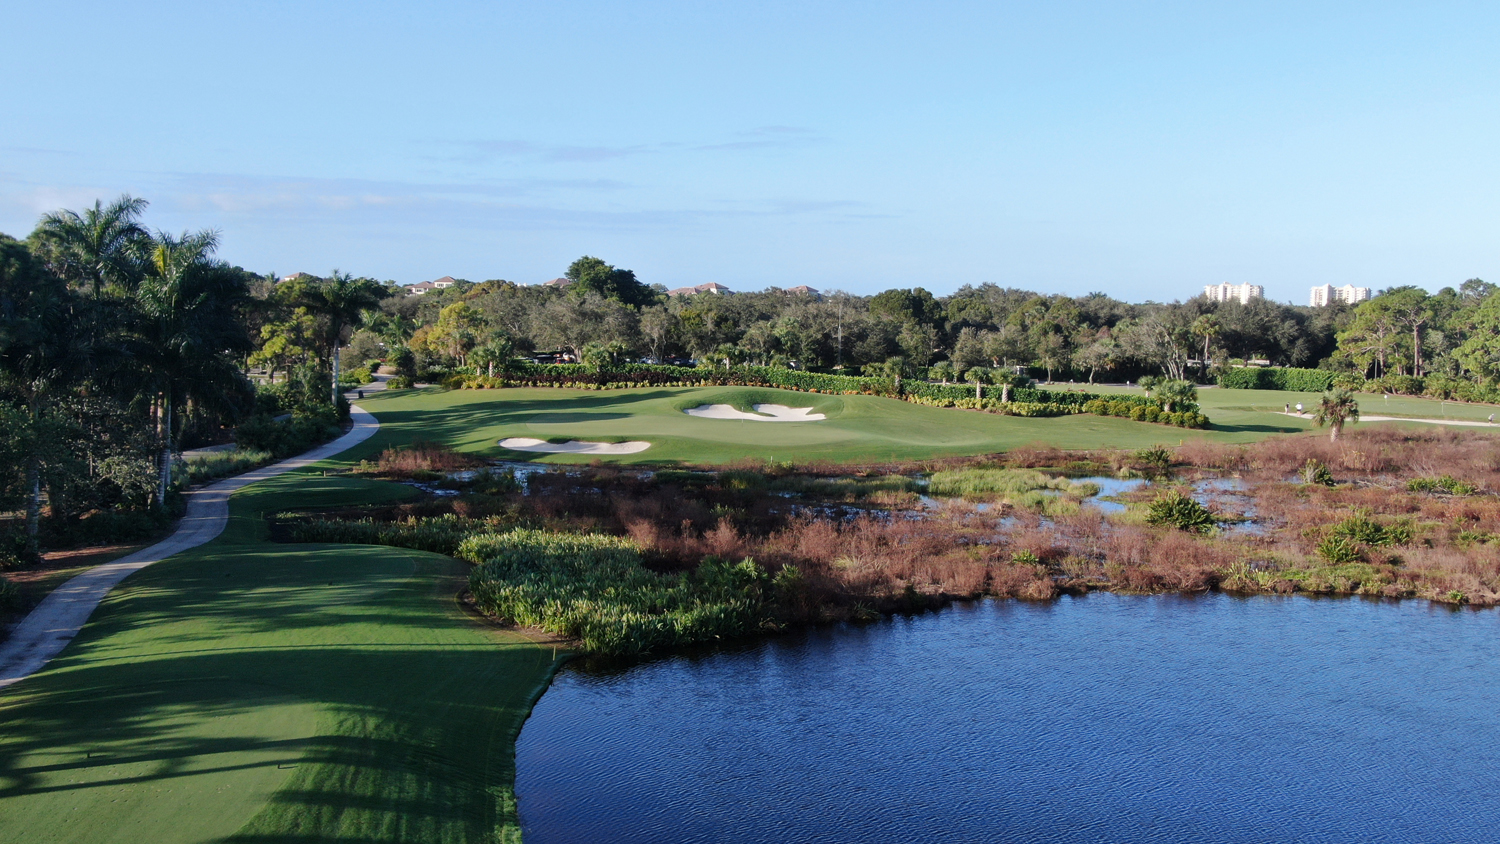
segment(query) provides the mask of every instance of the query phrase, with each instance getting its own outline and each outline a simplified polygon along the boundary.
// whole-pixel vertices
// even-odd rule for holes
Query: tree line
[[[523,285],[500,279],[457,283],[416,297],[398,285],[335,270],[324,277],[251,272],[219,260],[217,232],[153,232],[141,222],[148,203],[125,195],[112,203],[44,215],[25,240],[0,236],[0,510],[24,510],[24,544],[35,550],[45,500],[49,518],[64,524],[98,510],[168,507],[173,486],[173,455],[185,445],[225,440],[236,425],[241,441],[288,453],[334,431],[344,408],[339,391],[368,377],[368,367],[390,363],[408,380],[464,372],[492,375],[519,356],[552,351],[601,369],[633,361],[687,358],[715,368],[740,365],[974,383],[1020,369],[1045,380],[1209,380],[1216,370],[1248,363],[1331,369],[1356,386],[1374,378],[1383,389],[1493,399],[1500,374],[1500,297],[1495,286],[1476,279],[1431,294],[1417,287],[1392,288],[1357,306],[1298,307],[1265,300],[1126,303],[1102,293],[1073,297],[980,283],[940,297],[921,287],[888,290],[871,296],[786,290],[676,296],[598,258],[586,255],[568,266],[565,285]]]
[[[0,555],[34,557],[42,528],[44,499],[53,533],[64,535],[84,514],[120,510],[167,511],[174,485],[173,456],[185,442],[223,439],[230,427],[260,412],[318,417],[320,432],[336,429],[339,399],[330,385],[337,380],[338,350],[352,325],[386,293],[380,285],[339,273],[299,289],[297,301],[257,295],[257,278],[216,258],[220,235],[208,230],[178,234],[150,230],[141,223],[147,202],[128,196],[78,212],[64,210],[44,215],[25,242],[0,234],[0,511],[23,510],[24,531],[8,533]],[[283,393],[270,405],[245,375],[251,357],[266,351],[257,327],[278,319],[297,320],[323,378],[305,372],[301,383],[323,386],[316,395]]]

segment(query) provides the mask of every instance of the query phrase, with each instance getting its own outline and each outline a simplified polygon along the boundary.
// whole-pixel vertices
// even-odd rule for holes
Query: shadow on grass
[[[370,546],[270,545],[257,513],[325,504],[377,501],[406,493],[390,484],[311,474],[283,476],[248,489],[232,500],[230,525],[219,541],[144,569],[111,595],[68,649],[38,674],[0,693],[0,793],[7,829],[45,830],[80,806],[89,806],[91,830],[121,842],[154,842],[190,834],[170,825],[189,820],[194,829],[215,823],[248,824],[229,840],[246,842],[491,840],[501,828],[513,828],[513,742],[523,718],[552,671],[555,652],[498,632],[462,615],[452,603],[468,566],[436,555]],[[277,791],[267,804],[248,791],[246,776]],[[130,812],[144,804],[157,813],[146,821]]]

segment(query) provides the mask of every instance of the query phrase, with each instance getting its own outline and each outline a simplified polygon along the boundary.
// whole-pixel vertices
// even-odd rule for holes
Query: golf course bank
[[[38,673],[0,694],[0,832],[5,841],[148,842],[339,840],[454,842],[517,839],[513,797],[513,740],[526,713],[555,668],[556,649],[477,619],[453,600],[467,579],[467,565],[436,554],[386,547],[272,544],[264,517],[282,510],[397,502],[416,495],[410,487],[345,477],[324,477],[321,471],[283,475],[234,495],[229,526],[218,540],[136,573],[107,598],[66,651]]]

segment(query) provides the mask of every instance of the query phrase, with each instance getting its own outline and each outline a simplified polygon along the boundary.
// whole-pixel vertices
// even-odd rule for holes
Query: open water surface
[[[1048,603],[985,602],[864,626],[816,630],[728,652],[666,659],[605,674],[567,667],[538,703],[518,742],[518,804],[527,843],[606,842],[1480,842],[1500,842],[1500,613],[1452,610],[1423,603],[1211,595],[1138,597],[1098,594]]]

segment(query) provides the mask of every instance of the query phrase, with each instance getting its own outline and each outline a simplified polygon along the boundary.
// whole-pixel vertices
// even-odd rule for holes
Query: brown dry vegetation
[[[1139,508],[1160,493],[1156,484],[1131,494],[1132,511],[1107,516],[1094,506],[1052,519],[1022,508],[999,507],[983,512],[960,503],[934,511],[916,511],[911,493],[878,492],[861,497],[847,490],[798,480],[850,476],[848,466],[790,467],[748,463],[716,472],[658,472],[653,478],[630,469],[598,465],[532,476],[529,495],[472,496],[424,501],[350,514],[387,520],[452,513],[473,518],[498,516],[515,525],[631,536],[644,550],[648,564],[659,571],[685,571],[708,557],[753,558],[770,572],[795,565],[805,585],[801,611],[809,620],[858,616],[872,611],[933,606],[952,599],[987,595],[1031,599],[1095,590],[1149,592],[1224,589],[1252,592],[1344,593],[1481,605],[1500,604],[1500,464],[1500,437],[1472,431],[1353,430],[1337,443],[1315,435],[1276,438],[1252,445],[1190,444],[1171,450],[1177,481],[1235,478],[1237,486],[1197,495],[1226,518],[1253,514],[1254,523],[1198,534],[1144,524]],[[858,477],[969,467],[1065,468],[1069,471],[1139,469],[1149,457],[1110,450],[1082,454],[1036,447],[994,456],[855,470]],[[1352,516],[1395,531],[1401,542],[1352,542],[1349,559],[1330,560],[1319,554],[1319,545]],[[390,472],[466,468],[440,449],[413,449],[383,454],[380,466]],[[1447,475],[1479,488],[1469,496],[1407,491],[1407,480]],[[1303,484],[1298,474],[1310,459],[1328,466],[1336,486]]]

